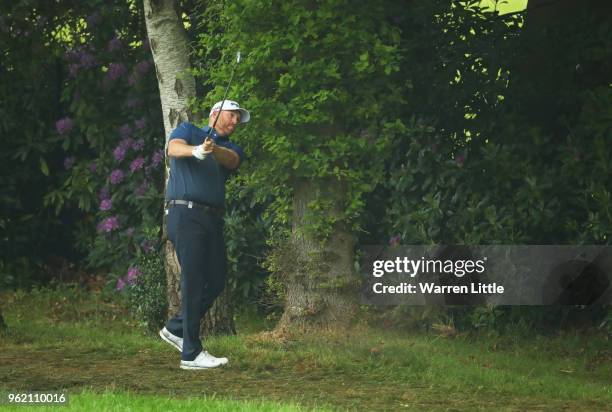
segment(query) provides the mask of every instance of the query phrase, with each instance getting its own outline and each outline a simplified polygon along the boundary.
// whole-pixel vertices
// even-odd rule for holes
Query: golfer
[[[169,320],[160,332],[161,338],[181,352],[180,369],[202,369],[218,367],[229,362],[225,357],[217,358],[205,351],[199,336],[201,319],[225,286],[227,267],[226,251],[223,236],[223,221],[225,190],[225,183],[232,170],[238,168],[244,158],[243,150],[228,139],[239,123],[247,123],[250,119],[250,113],[234,101],[224,100],[213,105],[209,118],[209,127],[199,128],[190,123],[182,123],[171,133],[168,145],[168,155],[170,159],[170,172],[166,195],[166,208],[168,237],[174,245],[181,268],[181,312]]]

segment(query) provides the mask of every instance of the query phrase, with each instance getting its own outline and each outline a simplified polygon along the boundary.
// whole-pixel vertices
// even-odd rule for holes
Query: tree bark
[[[285,309],[278,326],[278,330],[297,329],[302,331],[316,328],[325,329],[349,326],[357,306],[357,288],[358,280],[354,270],[354,249],[356,241],[349,229],[342,223],[341,214],[345,200],[346,189],[343,183],[333,178],[320,180],[300,179],[294,183],[293,218],[291,238],[276,257],[279,270],[285,284]],[[330,218],[332,222],[331,233],[326,240],[319,239],[307,228],[314,220],[308,205],[317,198],[326,200],[331,206],[324,211],[326,218]]]
[[[149,42],[155,64],[159,88],[167,146],[168,141],[171,131],[184,121],[196,121],[198,116],[190,112],[188,108],[189,100],[196,96],[196,90],[195,79],[191,73],[187,34],[177,11],[175,1],[171,0],[143,0],[146,25]],[[166,223],[164,220],[164,264],[167,276],[168,296],[168,317],[174,316],[180,309],[180,267],[172,244],[166,237]],[[223,293],[215,302],[213,306],[202,321],[201,332],[206,334],[227,333],[234,333],[235,328],[228,293]],[[169,165],[166,161],[166,186],[168,181]]]

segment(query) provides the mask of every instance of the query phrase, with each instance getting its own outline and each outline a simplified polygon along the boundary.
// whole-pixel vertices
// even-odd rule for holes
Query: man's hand
[[[204,143],[198,146],[195,146],[192,151],[193,156],[200,160],[204,160],[208,154],[212,153],[215,147],[214,141],[212,139],[208,138],[207,138]]]
[[[203,149],[206,154],[212,153],[216,145],[215,144],[212,138],[207,138],[203,144]]]

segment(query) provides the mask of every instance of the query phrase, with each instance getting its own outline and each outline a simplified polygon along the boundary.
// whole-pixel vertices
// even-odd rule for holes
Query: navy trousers
[[[181,268],[181,311],[166,323],[166,328],[173,334],[183,338],[183,348],[181,359],[189,361],[194,360],[203,349],[202,343],[199,336],[201,319],[225,287],[227,272],[227,258],[223,235],[223,218],[208,211],[178,205],[169,207],[167,221],[168,237],[174,245]]]

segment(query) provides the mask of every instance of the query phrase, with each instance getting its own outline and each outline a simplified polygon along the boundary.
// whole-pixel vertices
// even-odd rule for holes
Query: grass
[[[77,288],[8,293],[2,296],[4,314],[11,331],[0,339],[0,391],[62,391],[70,395],[69,407],[78,410],[177,410],[318,410],[542,410],[603,411],[612,409],[612,351],[606,337],[576,333],[551,337],[535,336],[530,338],[469,336],[451,338],[360,327],[347,331],[337,331],[291,339],[272,339],[262,331],[262,322],[238,320],[239,331],[248,331],[237,336],[209,338],[205,343],[209,352],[230,357],[230,363],[226,368],[203,371],[183,371],[178,368],[179,354],[154,335],[146,335],[112,295],[86,292]]]
[[[70,394],[66,405],[44,405],[44,410],[73,411],[154,411],[183,411],[187,412],[234,411],[240,412],[245,411],[268,412],[298,412],[306,410],[295,404],[285,404],[277,402],[261,401],[237,401],[218,399],[214,397],[190,397],[182,399],[173,399],[166,397],[118,391],[107,391],[99,393],[88,390],[75,394]],[[40,411],[42,405],[29,405],[21,404],[4,406],[3,410],[20,412],[27,411]]]

